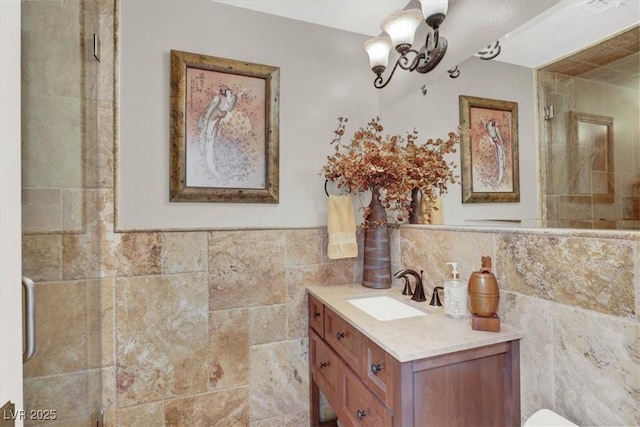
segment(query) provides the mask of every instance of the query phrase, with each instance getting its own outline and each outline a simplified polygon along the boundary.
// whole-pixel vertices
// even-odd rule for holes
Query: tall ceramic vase
[[[362,286],[370,288],[382,289],[391,288],[390,244],[389,235],[386,219],[386,212],[380,201],[378,188],[371,188],[372,197],[369,207],[368,225],[365,230],[364,243],[364,262]]]
[[[409,224],[418,224],[422,222],[421,219],[422,215],[421,208],[421,199],[420,190],[417,188],[413,188],[411,191],[411,200],[409,214]]]

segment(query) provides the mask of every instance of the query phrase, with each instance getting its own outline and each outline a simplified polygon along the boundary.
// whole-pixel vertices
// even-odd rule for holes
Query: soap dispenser
[[[459,274],[457,270],[457,262],[448,262],[447,265],[451,265],[452,268],[451,277],[444,282],[444,311],[445,315],[455,318],[464,318],[467,314],[467,282],[459,278]]]

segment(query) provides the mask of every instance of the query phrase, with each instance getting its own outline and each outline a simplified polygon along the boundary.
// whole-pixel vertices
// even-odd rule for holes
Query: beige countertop
[[[343,284],[341,285],[306,286],[307,291],[321,301],[349,323],[400,362],[405,362],[518,339],[524,337],[522,332],[502,322],[500,332],[475,331],[471,329],[468,318],[454,319],[444,315],[443,308],[429,306],[429,302],[416,302],[401,294],[401,288],[395,287],[383,290],[366,288],[358,284]],[[348,299],[369,296],[389,296],[428,314],[427,315],[393,320],[380,321],[348,302]]]

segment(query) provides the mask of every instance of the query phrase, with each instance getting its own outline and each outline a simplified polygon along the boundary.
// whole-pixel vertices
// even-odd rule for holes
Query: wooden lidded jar
[[[487,256],[482,256],[482,265],[480,270],[472,273],[468,282],[468,293],[469,307],[472,314],[484,317],[490,317],[497,313],[500,294],[497,279],[491,271],[491,257]]]

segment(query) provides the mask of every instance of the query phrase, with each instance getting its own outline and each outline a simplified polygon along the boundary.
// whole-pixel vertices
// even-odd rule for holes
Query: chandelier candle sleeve
[[[414,35],[416,30],[423,19],[423,17],[420,11],[416,9],[410,9],[395,12],[388,16],[381,25],[381,29],[387,33],[391,39],[392,44],[400,53],[404,53],[410,49],[414,39]]]

